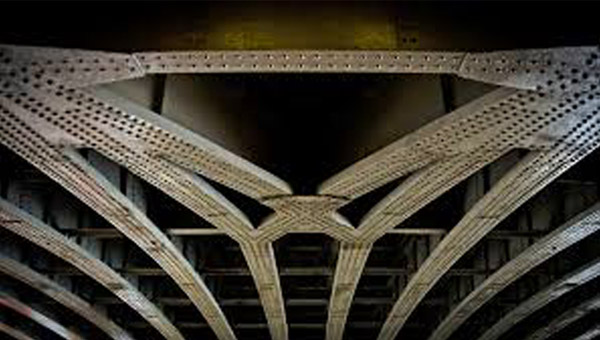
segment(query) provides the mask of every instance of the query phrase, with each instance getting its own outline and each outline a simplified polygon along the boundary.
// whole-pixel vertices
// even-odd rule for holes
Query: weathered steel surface
[[[95,310],[91,304],[67,290],[62,286],[43,275],[16,261],[4,256],[0,256],[0,272],[5,274],[25,283],[60,303],[74,312],[80,315],[99,328],[112,338],[122,340],[129,339],[133,339],[128,333],[101,313]]]
[[[342,241],[329,308],[327,336],[330,340],[341,338],[352,298],[373,243],[430,202],[471,175],[514,149],[526,149],[531,152],[507,173],[461,220],[436,247],[405,288],[380,332],[379,339],[393,338],[425,295],[461,256],[525,201],[598,146],[596,48],[586,47],[477,53],[457,52],[321,51],[245,51],[155,52],[113,56],[124,65],[111,71],[101,66],[70,70],[51,76],[51,65],[34,61],[46,54],[58,56],[84,53],[4,46],[2,67],[2,122],[0,140],[90,205],[161,264],[193,301],[221,339],[235,338],[218,305],[195,271],[165,236],[139,211],[73,151],[65,152],[60,148],[89,147],[120,164],[181,203],[239,243],[255,281],[273,339],[287,339],[287,325],[272,242],[286,234],[305,231],[323,233]],[[155,73],[269,72],[291,72],[448,73],[493,84],[505,86],[442,117],[359,162],[326,181],[313,196],[296,196],[284,181],[194,133],[105,90],[76,89],[84,86]],[[270,206],[276,211],[259,226],[254,226],[242,212],[195,173],[205,176]],[[356,228],[336,212],[341,206],[385,184],[407,175],[403,182],[369,212]],[[101,64],[113,57],[95,52],[83,55],[82,61]]]
[[[0,71],[2,78],[17,78],[26,83],[37,83],[41,87],[50,90],[59,90],[74,87],[81,87],[139,77],[143,75],[143,71],[136,59],[132,56],[127,54],[80,50],[0,45]]]
[[[40,119],[39,114],[45,115],[39,111],[35,113],[28,110],[19,104],[19,100],[4,98],[2,104],[2,121],[11,120],[0,133],[0,139],[5,144],[66,188],[110,222],[159,263],[196,305],[207,321],[213,325],[216,333],[223,339],[233,339],[235,336],[214,298],[198,274],[167,237],[126,197],[74,150],[58,147],[42,135],[45,131],[37,132],[28,128],[27,120],[31,124]],[[30,87],[32,100],[44,103],[58,111],[68,110],[69,105],[57,97],[47,99]],[[19,124],[21,132],[11,128],[14,124]],[[47,113],[57,112],[49,108]],[[95,129],[89,129],[90,137]]]
[[[431,340],[442,340],[446,339],[483,305],[506,287],[535,267],[570,246],[582,240],[600,230],[600,204],[596,204],[559,227],[532,245],[512,260],[499,269],[491,276],[460,302],[442,322],[429,338]]]
[[[581,268],[552,283],[552,284],[520,304],[499,320],[482,335],[478,340],[494,340],[498,338],[516,324],[546,306],[550,303],[588,282],[600,276],[600,258],[592,263]]]
[[[359,73],[371,72],[384,73],[454,73],[458,71],[465,54],[452,52],[416,52],[362,51],[279,51],[227,51],[138,53],[134,55],[147,73],[216,73],[239,72],[294,72]]]
[[[14,311],[46,328],[59,336],[67,340],[83,340],[83,338],[73,331],[67,328],[56,321],[17,299],[4,293],[0,292],[0,306],[11,309]]]
[[[49,226],[4,200],[0,200],[0,226],[13,232],[56,255],[71,264],[108,289],[143,317],[161,333],[166,339],[184,339],[179,332],[160,310],[130,283],[105,264],[78,245]]]
[[[413,172],[402,184],[371,210],[363,219],[357,229],[363,242],[373,242],[440,195],[481,168],[517,146],[531,149],[531,155],[504,180],[507,186],[512,175],[516,178],[529,175],[520,171],[531,173],[533,164],[548,164],[548,147],[538,136],[555,134],[555,139],[567,135],[565,131],[557,131],[551,116],[541,117],[540,125],[513,129],[516,123],[531,112],[542,114],[563,103],[559,99],[544,97],[501,89],[465,106],[421,129],[362,161],[344,172],[342,176],[326,182],[325,190],[339,186],[345,190],[352,187],[352,183],[368,182],[374,179],[367,174],[389,171],[388,177],[380,176],[386,181]],[[450,232],[442,242],[439,249],[434,252],[437,260],[429,259],[414,277],[438,275],[435,279],[428,278],[423,282],[412,281],[405,293],[420,294],[408,304],[408,294],[398,300],[397,308],[403,307],[405,316],[399,317],[400,310],[395,310],[385,327],[389,333],[382,333],[382,338],[389,337],[400,330],[400,325],[426,293],[452,264],[484,235],[482,226],[487,224],[490,231],[502,218],[512,211],[509,204],[489,203],[496,211],[482,215],[498,215],[498,218],[488,219],[467,216],[465,220]],[[341,289],[357,285],[362,268],[355,268],[353,280],[341,283]],[[538,186],[536,190],[540,190],[555,177],[548,177],[551,171],[539,173],[539,178],[547,180]],[[584,117],[586,110],[595,108],[592,100],[578,114],[580,120],[590,119]],[[403,170],[418,163],[415,157],[427,165],[421,170]],[[530,196],[533,192],[526,181],[522,181],[522,190]],[[496,119],[490,119],[496,107],[506,107]],[[514,209],[529,196],[515,196]],[[500,194],[501,187],[496,186],[485,200],[493,199],[494,189]],[[345,298],[345,308],[336,305],[335,310],[349,310],[349,303]],[[573,117],[561,120],[568,126],[573,126]],[[430,265],[441,265],[446,268],[426,269]],[[339,296],[335,282],[332,296]],[[360,179],[351,180],[352,176],[363,173]],[[466,230],[458,232],[463,228],[471,228],[478,236]],[[522,111],[511,103],[522,103]],[[572,148],[569,152],[578,154],[579,148]],[[457,239],[448,245],[451,235]],[[345,269],[344,265],[338,261],[338,268]],[[556,164],[563,171],[567,169],[561,164]],[[426,152],[418,152],[424,145]],[[533,144],[527,144],[526,139],[532,140]],[[471,216],[479,214],[475,209]],[[481,206],[476,209],[488,209]],[[505,188],[509,191],[516,188]],[[361,254],[366,258],[368,254]]]

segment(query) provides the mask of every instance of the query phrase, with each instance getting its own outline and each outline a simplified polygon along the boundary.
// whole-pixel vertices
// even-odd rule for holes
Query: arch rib
[[[549,259],[563,250],[600,230],[600,203],[598,203],[579,214],[530,246],[515,258],[504,265],[477,287],[466,297],[460,303],[441,323],[428,340],[445,340],[482,306],[509,285],[538,265]]]
[[[24,265],[14,260],[4,256],[0,256],[0,272],[12,277],[30,286],[53,299],[81,316],[102,330],[113,339],[118,340],[131,340],[133,339],[126,331],[102,314],[96,311],[93,306],[78,296],[72,293],[54,281]]]
[[[14,311],[46,328],[59,336],[67,340],[84,340],[81,336],[65,327],[53,319],[34,309],[19,300],[4,293],[0,293],[0,306],[3,306]]]
[[[168,149],[160,149],[160,143],[148,142],[143,148],[155,148],[152,155],[137,152],[133,149],[123,149],[120,155],[111,151],[111,145],[104,149],[100,145],[99,150],[110,158],[123,165],[208,221],[238,242],[251,272],[268,322],[272,338],[278,340],[286,340],[288,332],[283,299],[276,262],[271,243],[261,241],[245,215],[229,201],[191,171],[197,171],[256,199],[265,196],[290,194],[289,187],[282,181],[254,165],[232,154],[191,132],[166,120],[150,111],[106,91],[93,91],[93,97],[82,92],[81,95],[91,98],[100,98],[104,103],[98,107],[106,113],[113,115],[117,119],[123,119],[114,114],[114,110],[105,110],[109,105],[141,119],[136,123],[140,128],[150,131],[157,131],[147,128],[150,123],[183,148],[187,145],[193,145],[194,149],[184,153],[189,155],[198,154],[203,155],[189,161],[175,164],[176,160],[163,159],[166,154],[176,155]],[[214,166],[213,164],[224,164],[233,174]],[[119,133],[106,127],[101,127],[108,133]],[[236,183],[235,173],[242,179]],[[149,168],[148,164],[157,164]]]
[[[594,279],[600,277],[600,258],[593,262],[568,274],[563,278],[551,284],[546,288],[536,294],[520,304],[499,320],[482,335],[479,338],[479,340],[493,340],[497,339],[515,325],[526,318],[549,304],[553,301]]]
[[[600,295],[596,295],[596,296],[583,302],[577,306],[568,310],[552,320],[545,326],[539,329],[527,337],[527,340],[544,340],[559,332],[568,326],[600,308]]]
[[[588,118],[581,119],[581,126],[573,128],[564,139],[557,141],[552,149],[547,151],[532,151],[505,175],[486,195],[473,206],[456,226],[445,237],[411,279],[392,309],[385,322],[378,337],[379,340],[390,339],[396,336],[408,318],[427,293],[454,263],[499,223],[522,204],[542,189],[554,179],[596,148],[598,144],[598,137],[589,125],[598,119],[592,115]],[[589,104],[579,109],[579,113],[586,113],[594,110]]]
[[[7,201],[0,199],[0,226],[24,238],[56,255],[77,268],[112,292],[130,307],[137,312],[167,339],[184,340],[183,336],[179,332],[157,307],[132,285],[108,266],[81,247],[54,229],[18,208]]]
[[[507,138],[503,133],[506,125],[493,126],[486,123],[497,107],[509,106],[517,98],[525,96],[523,92],[507,89],[499,89],[437,120],[344,171],[325,183],[321,190],[342,194],[334,188],[347,188],[341,184],[351,181],[353,174],[365,172],[369,169],[380,171],[390,171],[389,178],[393,178],[410,166],[410,160],[416,157],[428,157],[426,166],[408,177],[392,192],[366,214],[357,229],[357,244],[371,244],[412,215],[424,206],[480,169],[505,154],[513,147],[522,143],[522,136],[517,135]],[[369,254],[368,248],[354,256],[361,256],[360,260],[345,255],[342,246],[336,270],[336,278],[345,278],[334,281],[328,326],[329,330],[328,340],[341,340],[343,326],[365,262]],[[523,110],[544,110],[556,103],[556,98],[543,98],[533,97]],[[515,124],[522,112],[517,106],[511,110],[501,112],[511,124]],[[486,126],[479,131],[465,131],[464,126],[472,123],[476,126]],[[525,134],[537,132],[524,127],[521,133]],[[367,180],[362,187],[376,184]],[[438,140],[444,140],[446,144],[440,148]],[[509,143],[506,148],[502,148],[503,144],[501,140]],[[498,147],[489,147],[497,142]]]
[[[97,212],[135,243],[152,258],[172,277],[174,281],[191,300],[220,339],[236,339],[235,335],[215,299],[196,271],[165,235],[126,197],[74,150],[62,148],[61,150],[54,146],[39,132],[30,128],[24,119],[30,119],[29,123],[35,122],[36,118],[31,116],[31,112],[8,100],[2,100],[2,115],[14,124],[13,129],[3,129],[0,133],[0,142],[6,145],[56,181]],[[56,107],[55,101],[52,107]]]
[[[434,152],[416,152],[420,147],[433,149],[432,136],[440,131],[451,131],[444,137],[450,146],[454,138],[461,138],[456,121],[469,119],[492,106],[510,98],[516,92],[512,90],[500,89],[458,109],[409,135],[358,163],[322,184],[321,190],[328,193],[358,195],[363,193],[364,188],[371,188],[380,184],[361,174],[371,171],[389,171],[385,177],[390,180],[405,174],[411,166],[410,161],[418,157],[427,157],[422,162],[428,165],[412,174],[370,211],[359,224],[355,243],[345,241],[340,248],[329,306],[327,329],[327,340],[341,340],[354,294],[371,249],[372,243],[426,205],[463,180],[500,156],[506,150],[480,150],[463,154],[459,150],[445,149]],[[344,185],[352,182],[357,180],[356,187]],[[394,163],[389,164],[388,159],[394,159]]]
[[[262,273],[271,278],[277,276],[274,257],[263,258],[271,253],[257,237],[250,224],[240,211],[201,180],[185,170],[195,171],[257,199],[291,193],[285,183],[250,163],[205,140],[153,115],[139,117],[119,111],[106,110],[106,103],[82,91],[72,91],[73,87],[105,82],[92,66],[89,83],[70,83],[71,79],[59,79],[59,83],[66,84],[70,94],[67,100],[54,96],[55,87],[42,84],[43,93],[14,79],[8,90],[23,90],[55,110],[63,123],[45,121],[31,116],[37,128],[53,130],[44,136],[59,144],[92,145],[106,156],[125,166],[193,210],[240,243],[263,249],[260,256],[257,252],[245,251],[249,265],[256,265],[251,273]],[[319,193],[353,199],[396,178],[418,171],[427,172],[428,167],[452,159],[468,167],[481,167],[512,148],[521,147],[551,151],[556,140],[580,118],[565,120],[539,135],[526,126],[518,126],[524,134],[505,139],[504,129],[495,127],[484,119],[482,125],[478,118],[498,117],[501,109],[493,108],[473,121],[456,123],[469,131],[465,135],[480,134],[480,139],[464,138],[447,147],[456,131],[438,129],[451,119],[445,115],[422,131],[439,132],[430,138],[404,139],[341,173],[323,184]],[[549,59],[556,65],[581,66],[593,48],[566,48],[556,49],[497,52],[486,54],[419,52],[368,52],[314,51],[314,60],[301,61],[300,71],[330,71],[334,69],[321,67],[326,60],[332,66],[351,65],[350,69],[335,69],[336,72],[357,72],[347,55],[360,55],[361,72],[368,70],[398,73],[454,73],[464,77],[521,89],[534,89],[546,92],[558,89],[543,86],[552,74],[550,67],[542,67],[543,75],[530,76],[530,67],[537,71],[543,63],[538,62],[536,67],[522,66],[521,59],[536,61]],[[289,59],[306,59],[305,51],[275,51],[253,52],[210,51],[206,52],[167,52],[120,55],[120,61],[135,64],[123,75],[117,75],[115,79],[133,77],[146,73],[201,72],[229,72],[244,69],[243,63],[233,64],[228,60],[253,57],[253,72],[298,71],[294,65],[288,64]],[[358,235],[339,228],[331,235],[351,244],[370,244],[411,214],[409,208],[402,214],[384,214],[380,212],[406,209],[393,193],[373,210],[362,223]],[[346,307],[334,308],[335,313],[348,309],[357,281],[369,251],[367,246],[361,253],[362,258],[354,267],[357,273],[338,286],[350,290],[341,301]],[[501,68],[488,72],[475,66],[482,57],[487,61],[507,61],[517,74],[508,76]],[[190,59],[219,57],[223,59],[222,67],[206,68],[201,65],[181,63],[181,56]],[[271,286],[279,292],[260,294],[263,304],[282,305],[281,291],[278,284]],[[108,127],[106,121],[120,125],[124,120],[136,127],[135,138]],[[216,317],[220,322],[212,323],[213,329],[229,332],[220,315]],[[568,78],[569,90],[583,90],[589,81],[580,81],[575,87]],[[110,119],[95,122],[85,113],[92,108],[97,115]],[[491,94],[514,93],[527,97],[528,92],[502,89]],[[414,206],[423,205],[437,197],[435,191]],[[482,142],[481,139],[498,139],[500,147]],[[534,105],[532,112],[544,112],[548,105]],[[287,327],[285,323],[268,321],[270,326]],[[284,333],[272,327],[271,332],[274,338]],[[263,287],[262,278],[254,276],[257,287]],[[203,314],[216,312],[212,303]],[[389,67],[382,68],[380,60],[389,60]],[[459,178],[469,171],[458,168]],[[522,105],[517,97],[509,105]],[[273,228],[280,236],[288,231]],[[26,55],[23,60],[35,60],[39,55],[32,58]],[[66,57],[67,66],[76,62]],[[269,312],[265,307],[268,316],[279,314]],[[439,150],[432,145],[444,145]],[[79,100],[85,101],[85,105],[77,104]],[[559,98],[566,91],[559,90]],[[542,120],[545,127],[550,123]]]

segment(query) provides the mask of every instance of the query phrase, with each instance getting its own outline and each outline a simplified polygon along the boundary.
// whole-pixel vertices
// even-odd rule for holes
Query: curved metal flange
[[[563,329],[589,314],[599,309],[600,309],[600,295],[596,295],[595,297],[585,301],[577,306],[568,310],[552,320],[545,326],[539,329],[527,337],[526,340],[544,340],[558,333]]]
[[[266,51],[176,52],[140,53],[133,56],[145,73],[210,72],[346,72],[449,73],[513,87],[552,93],[551,98],[542,99],[541,95],[507,89],[498,90],[465,108],[465,113],[445,116],[414,134],[390,146],[332,178],[321,186],[319,195],[353,199],[394,179],[413,173],[408,182],[379,204],[363,222],[359,232],[352,231],[339,215],[334,214],[315,222],[319,229],[339,240],[351,243],[371,243],[413,212],[452,186],[446,182],[419,201],[413,198],[410,205],[403,206],[400,199],[410,192],[408,183],[418,184],[419,179],[431,179],[423,174],[447,169],[457,181],[473,167],[478,169],[515,147],[549,151],[582,117],[563,119],[563,109],[550,114],[550,110],[567,92],[595,90],[587,85],[582,71],[580,78],[566,77],[572,84],[567,86],[560,69],[584,63],[587,69],[579,68],[577,72],[596,68],[593,47],[530,51],[513,51],[498,57],[497,63],[509,63],[511,76],[498,76],[470,65],[480,58],[487,63],[493,56],[475,54],[436,52]],[[257,199],[290,194],[288,185],[257,167],[197,136],[147,112],[137,112],[126,102],[118,102],[116,106],[126,106],[122,111],[109,102],[114,99],[97,92],[63,91],[67,88],[81,86],[48,84],[43,77],[26,82],[18,71],[7,76],[7,92],[23,90],[44,105],[46,110],[27,123],[38,131],[44,131],[44,137],[54,144],[81,145],[92,147],[164,191],[242,244],[253,243],[257,245],[298,229],[293,217],[282,214],[269,220],[274,225],[282,225],[255,231],[242,213],[208,185],[186,169],[197,172]],[[535,69],[535,76],[529,66],[519,60],[526,57],[529,63],[541,55],[552,64]],[[539,82],[556,82],[559,87],[540,87]],[[498,105],[484,108],[494,95]],[[138,76],[137,70],[129,69],[131,77]],[[280,330],[271,329],[272,334],[282,334]],[[262,263],[250,257],[249,263]],[[255,268],[252,272],[257,273],[265,269]],[[574,105],[569,97],[566,106]],[[578,92],[574,103],[581,100]],[[272,269],[268,276],[277,276]],[[527,124],[535,119],[536,125]]]
[[[99,144],[98,150],[127,167],[142,178],[154,185],[226,233],[239,243],[257,287],[273,339],[287,339],[287,326],[283,304],[283,298],[274,254],[270,243],[262,241],[259,236],[253,235],[255,230],[243,213],[209,185],[187,169],[197,171],[212,179],[234,188],[254,198],[289,194],[290,190],[287,184],[263,170],[204,139],[190,131],[184,129],[143,108],[107,92],[94,91],[94,104],[106,115],[111,115],[111,121],[123,121],[125,117],[114,113],[122,110],[136,119],[133,123],[129,120],[131,130],[135,124],[136,133],[145,137],[137,141],[139,148],[126,149],[90,135],[90,142]],[[101,126],[101,130],[111,132],[111,127]],[[89,124],[96,124],[93,119],[88,119]],[[112,130],[113,136],[118,136],[118,132]],[[138,150],[151,150],[142,153]]]
[[[153,151],[146,152],[147,146],[152,146],[152,140],[147,144],[131,143],[132,147],[120,141],[133,138],[121,130],[104,126],[97,129],[93,124],[102,124],[107,122],[129,124],[131,118],[154,139],[156,131],[153,126],[142,120],[124,113],[82,92],[73,92],[66,98],[53,97],[49,99],[42,93],[30,88],[28,92],[37,95],[35,99],[55,109],[58,121],[48,116],[49,120],[43,122],[45,129],[41,129],[50,140],[75,145],[82,142],[93,147],[108,157],[129,168],[134,173],[161,189],[238,241],[244,241],[253,229],[245,216],[233,205],[196,175],[164,159]],[[199,277],[187,277],[182,280],[181,275],[197,275],[192,268],[181,269],[181,265],[175,280],[181,282],[182,289],[194,295],[194,300],[205,310],[204,317],[213,322],[223,338],[234,335],[223,323],[224,319],[213,298],[207,296],[208,290],[198,284],[193,285],[193,281],[200,282]],[[110,116],[110,120],[98,120],[96,116],[91,118],[82,102],[84,100],[88,107],[97,106],[98,111]],[[88,172],[87,177],[96,180],[98,176],[89,174],[94,170],[71,158],[69,162],[61,161],[61,164],[76,163],[79,172]],[[28,123],[34,125],[43,117],[29,112]],[[146,219],[141,223],[136,223],[136,227],[140,225],[150,226],[150,222]],[[170,242],[161,234],[159,243],[165,244]],[[152,226],[151,233],[157,234],[156,228]],[[86,195],[84,191],[79,193],[81,200],[86,200],[80,196]],[[183,259],[168,263],[182,263]],[[97,203],[91,201],[92,207],[97,207]],[[151,244],[144,249],[156,248]],[[76,131],[86,132],[74,136]],[[63,125],[57,121],[66,122],[69,126]],[[129,207],[128,211],[134,211],[135,207]],[[108,191],[112,195],[119,194],[113,191]],[[144,131],[137,130],[137,136]],[[114,214],[110,213],[114,223]],[[108,182],[101,185],[106,187]],[[132,230],[127,226],[125,230]]]
[[[563,278],[554,282],[544,289],[520,304],[499,320],[482,335],[479,338],[479,340],[494,340],[498,338],[509,330],[515,325],[542,308],[561,297],[588,282],[600,277],[600,258],[593,262],[564,276]]]
[[[451,267],[458,260],[501,221],[562,173],[595,149],[600,143],[596,126],[600,121],[599,117],[592,113],[596,108],[596,102],[592,100],[575,111],[581,114],[575,127],[563,138],[556,142],[550,151],[532,151],[505,175],[490,191],[471,208],[458,224],[454,227],[434,250],[412,278],[389,314],[379,335],[379,340],[394,338],[398,333],[410,315],[427,293]]]
[[[67,340],[83,340],[83,338],[73,331],[65,327],[53,319],[34,309],[19,300],[4,293],[0,292],[0,306],[11,309],[14,311],[46,328],[61,337]]]
[[[510,89],[498,89],[448,114],[443,116],[354,164],[322,183],[319,188],[319,194],[353,199],[363,195],[395,179],[408,175],[426,167],[442,159],[447,159],[465,150],[474,148],[464,141],[488,131],[496,127],[496,119],[500,120],[497,125],[502,124],[504,119],[495,105],[502,103],[508,104],[509,99],[516,99],[516,94],[525,95],[518,91]]]
[[[101,215],[135,243],[161,266],[190,298],[220,339],[235,339],[234,333],[217,303],[197,272],[166,236],[126,197],[76,152],[70,149],[58,150],[56,146],[51,145],[48,139],[31,128],[24,120],[29,119],[29,122],[35,122],[39,117],[19,105],[16,99],[14,102],[2,99],[2,117],[12,123],[0,132],[0,141],[52,178]],[[31,97],[31,103],[37,100]]]
[[[326,339],[342,339],[347,318],[358,283],[372,247],[371,243],[358,243],[341,242],[338,255],[331,295],[328,307],[328,316],[326,328]]]
[[[139,105],[118,96],[107,90],[99,89],[91,89],[86,92],[95,100],[95,109],[101,110],[103,116],[113,119],[112,123],[120,125],[121,129],[114,129],[108,123],[102,126],[103,130],[115,135],[119,130],[130,139],[127,132],[134,130],[139,138],[129,141],[132,145],[137,145],[152,155],[166,159],[180,166],[201,174],[211,179],[256,199],[291,194],[291,189],[287,183],[263,169],[199,135]],[[106,111],[112,105],[113,112]],[[117,111],[122,110],[123,115],[119,115]]]
[[[150,301],[130,283],[101,261],[81,247],[49,226],[4,200],[0,199],[0,226],[20,236],[58,256],[78,269],[108,289],[139,314],[163,335],[167,339],[185,339],[164,314]]]
[[[30,286],[53,299],[84,318],[102,330],[113,339],[120,340],[133,339],[126,331],[102,314],[95,310],[92,305],[45,276],[14,260],[4,256],[0,256],[0,272],[14,278]]]
[[[288,327],[286,319],[285,308],[281,286],[274,251],[271,242],[241,242],[240,247],[246,260],[256,286],[259,296],[269,327],[272,339],[277,340],[283,340],[288,338]]]
[[[371,171],[378,171],[382,174],[373,178],[393,178],[401,176],[394,171],[412,166],[409,161],[415,157],[427,157],[426,166],[410,175],[392,192],[366,214],[357,229],[357,240],[367,244],[372,243],[433,200],[471,175],[515,147],[525,147],[536,150],[548,150],[547,142],[540,142],[540,134],[551,140],[557,140],[567,134],[566,127],[572,128],[576,120],[584,119],[580,113],[569,119],[558,119],[548,113],[567,99],[529,94],[507,89],[500,89],[466,105],[365,159],[326,182],[321,189],[331,193],[346,194],[362,193],[362,187],[383,184],[371,182],[367,174]],[[356,267],[352,277],[345,273],[346,280],[338,286],[334,282],[332,297],[343,295],[353,295],[353,291],[347,292],[348,287],[356,287],[363,267]],[[342,299],[329,309],[335,311],[339,318],[349,312],[351,299]],[[536,126],[518,124],[533,113],[540,124]],[[340,256],[337,264],[340,269],[354,265],[340,260],[354,261],[348,257]],[[332,331],[340,327],[332,324],[331,339],[339,339],[340,331]],[[369,254],[367,250],[359,255],[365,258],[357,263],[364,263]],[[352,188],[353,177],[358,182],[365,179],[358,187]],[[565,126],[556,129],[557,121]],[[334,188],[344,189],[352,191],[338,191]]]
[[[445,340],[482,306],[509,285],[538,265],[549,259],[563,250],[600,230],[600,202],[568,221],[529,247],[516,257],[504,265],[477,287],[455,307],[430,336],[428,340]]]
[[[0,332],[2,332],[15,339],[20,340],[35,340],[35,339],[23,332],[6,324],[2,322],[0,322]]]

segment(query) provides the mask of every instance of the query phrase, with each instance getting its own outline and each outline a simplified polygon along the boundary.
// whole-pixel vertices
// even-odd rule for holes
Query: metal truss
[[[6,201],[0,199],[0,226],[17,234],[37,245],[57,255],[80,270],[91,278],[107,288],[126,304],[136,311],[168,339],[183,339],[183,337],[170,321],[163,314],[159,308],[149,300],[128,281],[90,253],[77,244],[42,222]]]
[[[4,256],[0,256],[0,272],[16,279],[32,287],[60,303],[89,321],[103,331],[113,339],[133,339],[125,330],[94,309],[94,307],[87,302],[50,279],[40,274],[19,262]]]
[[[423,298],[463,255],[512,212],[600,145],[598,48],[584,47],[468,53],[464,52],[324,51],[239,51],[157,52],[122,54],[77,50],[11,46],[0,46],[0,142],[19,154],[100,214],[151,257],[170,275],[202,314],[219,339],[236,339],[235,333],[200,276],[168,237],[147,218],[144,212],[97,171],[76,149],[88,147],[117,163],[189,208],[239,244],[255,283],[273,340],[287,340],[288,330],[279,275],[272,243],[288,233],[306,232],[327,234],[340,243],[326,328],[328,340],[341,340],[359,279],[375,241],[460,182],[514,149],[525,149],[529,153],[513,167],[451,229],[415,273],[398,298],[379,333],[379,340],[394,339]],[[109,91],[89,88],[95,85],[160,73],[225,73],[230,72],[280,73],[284,72],[371,73],[445,73],[502,87],[461,107],[363,159],[323,183],[314,195],[298,195],[282,180],[203,137]],[[361,196],[403,176],[407,178],[364,217],[358,225],[353,225],[336,211]],[[260,225],[253,225],[242,212],[196,173],[242,193],[276,211]],[[182,337],[166,319],[149,319],[169,340]],[[3,211],[11,210],[2,225],[9,228],[14,214],[37,230],[45,228],[2,202]],[[529,268],[557,253],[560,247],[552,248],[524,266]],[[66,259],[84,255],[72,245],[60,254]],[[575,239],[557,233],[551,241],[566,246]],[[57,234],[49,246],[66,243]],[[142,309],[157,307],[147,303]],[[40,240],[33,233],[29,240]]]
[[[498,338],[516,324],[535,312],[552,302],[586,283],[599,277],[600,275],[600,260],[597,260],[592,263],[581,268],[552,283],[552,284],[520,304],[499,320],[482,335],[480,336],[479,340],[488,339],[494,340]]]
[[[446,339],[483,305],[506,287],[535,267],[570,246],[582,240],[600,230],[600,204],[597,204],[587,210],[556,229],[532,245],[515,258],[498,270],[485,281],[477,286],[473,292],[463,299],[459,305],[447,316],[429,338],[431,340],[441,340]]]

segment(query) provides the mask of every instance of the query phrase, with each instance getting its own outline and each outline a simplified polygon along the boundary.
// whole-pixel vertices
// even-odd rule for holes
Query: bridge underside
[[[164,5],[0,5],[8,15],[0,22],[0,332],[18,339],[325,339],[329,340],[562,339],[592,339],[599,335],[600,242],[600,53],[596,6],[589,4],[502,4],[284,3],[243,2]]]

